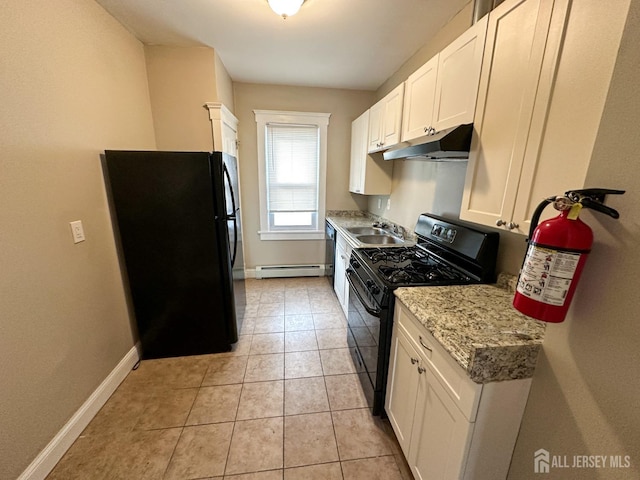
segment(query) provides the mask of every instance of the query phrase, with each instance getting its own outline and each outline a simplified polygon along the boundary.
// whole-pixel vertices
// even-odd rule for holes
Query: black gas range
[[[350,286],[350,303],[348,315],[348,339],[355,366],[374,416],[383,414],[393,321],[394,298],[393,290],[400,287],[456,285],[479,283],[490,283],[495,281],[495,267],[499,241],[499,234],[459,220],[449,219],[430,214],[421,214],[414,230],[418,239],[417,245],[406,247],[357,248],[353,250],[347,275]]]

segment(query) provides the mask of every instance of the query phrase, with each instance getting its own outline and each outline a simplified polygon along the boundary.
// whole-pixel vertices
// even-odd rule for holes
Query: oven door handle
[[[381,312],[381,308],[376,308],[371,306],[366,302],[356,286],[354,280],[352,280],[353,272],[351,269],[347,269],[346,274],[347,279],[353,291],[360,302],[368,313],[373,316],[380,318]]]

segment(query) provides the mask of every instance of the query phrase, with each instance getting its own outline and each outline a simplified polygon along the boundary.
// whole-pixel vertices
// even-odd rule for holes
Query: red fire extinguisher
[[[608,215],[614,218],[619,218],[619,212],[603,204],[606,194],[624,194],[623,190],[595,189],[567,191],[564,196],[550,197],[540,203],[533,214],[529,235],[527,252],[521,269],[513,302],[515,308],[526,315],[542,321],[557,323],[564,321],[592,244],[593,236],[592,229],[578,218],[581,208],[588,208]],[[551,203],[561,212],[557,217],[538,223],[542,210]]]

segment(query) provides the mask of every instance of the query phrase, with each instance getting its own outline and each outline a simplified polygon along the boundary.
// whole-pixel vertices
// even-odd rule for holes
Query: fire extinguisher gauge
[[[566,196],[562,196],[562,197],[559,196],[554,199],[553,205],[556,210],[561,211],[570,210],[576,202],[575,202],[567,197]]]

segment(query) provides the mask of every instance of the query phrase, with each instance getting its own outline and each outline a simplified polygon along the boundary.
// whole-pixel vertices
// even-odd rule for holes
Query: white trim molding
[[[122,359],[119,363],[48,444],[16,480],[44,480],[94,417],[125,378],[140,358],[139,345],[135,345]]]

